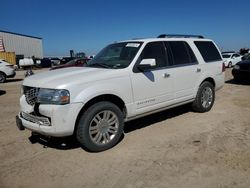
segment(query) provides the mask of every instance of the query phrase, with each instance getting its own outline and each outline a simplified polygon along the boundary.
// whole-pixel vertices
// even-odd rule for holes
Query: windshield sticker
[[[128,47],[133,47],[138,48],[140,45],[140,43],[129,43],[125,46]]]

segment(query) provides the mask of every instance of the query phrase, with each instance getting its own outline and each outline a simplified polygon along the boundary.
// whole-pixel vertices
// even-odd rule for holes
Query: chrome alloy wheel
[[[202,92],[201,101],[202,106],[207,109],[208,108],[209,108],[213,101],[213,92],[211,88],[209,87],[205,87]]]
[[[118,118],[116,114],[109,110],[104,110],[106,111],[102,111],[95,115],[90,124],[89,129],[89,134],[91,139],[95,144],[99,145],[103,145],[108,143],[116,136],[118,132],[119,122]]]

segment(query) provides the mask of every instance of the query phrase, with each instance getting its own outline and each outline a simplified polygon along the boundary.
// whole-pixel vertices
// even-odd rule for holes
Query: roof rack
[[[203,36],[199,35],[189,35],[175,34],[162,34],[157,37],[158,38],[205,38]]]

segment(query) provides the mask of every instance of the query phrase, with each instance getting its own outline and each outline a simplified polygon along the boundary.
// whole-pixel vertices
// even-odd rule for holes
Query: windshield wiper
[[[97,67],[95,66],[100,67],[107,68],[111,68],[111,66],[107,64],[101,63],[95,63],[87,65],[90,67],[94,66],[92,67]]]

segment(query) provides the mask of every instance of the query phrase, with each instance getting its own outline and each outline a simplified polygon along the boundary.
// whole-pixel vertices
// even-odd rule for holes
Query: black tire
[[[195,100],[192,104],[192,107],[194,111],[202,113],[205,112],[209,111],[212,107],[214,103],[215,97],[215,93],[213,84],[207,81],[204,81],[200,86],[197,93]],[[209,101],[207,102],[203,101],[206,99]],[[205,92],[207,93],[204,93]]]
[[[99,102],[89,107],[82,115],[77,126],[76,137],[81,146],[88,151],[94,152],[98,152],[106,150],[112,147],[117,144],[121,137],[123,133],[124,123],[123,115],[120,109],[114,104],[110,102],[102,101],[104,102]],[[101,140],[98,139],[102,136]],[[106,112],[106,118],[104,116]],[[114,119],[111,122],[112,117]],[[116,122],[113,125],[112,122]]]
[[[0,83],[4,83],[6,80],[6,75],[2,72],[0,72]]]
[[[234,77],[234,82],[237,83],[241,83],[242,81],[241,82],[240,78],[236,77]]]
[[[228,64],[228,68],[231,68],[232,66],[232,62],[229,62]]]

